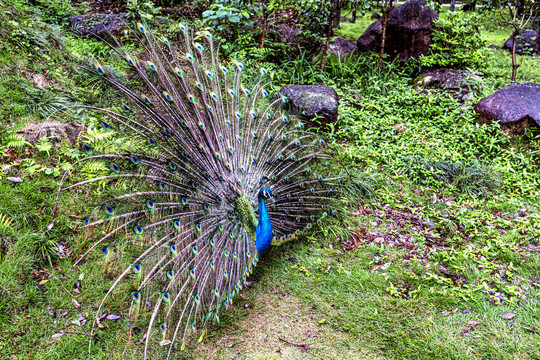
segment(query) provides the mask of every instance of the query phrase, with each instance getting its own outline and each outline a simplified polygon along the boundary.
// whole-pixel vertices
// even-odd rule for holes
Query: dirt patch
[[[380,357],[368,353],[361,345],[359,339],[345,333],[337,332],[328,325],[318,323],[322,320],[320,315],[310,307],[301,304],[299,300],[291,296],[284,296],[280,293],[276,294],[261,295],[248,301],[254,307],[248,307],[249,315],[237,323],[234,329],[219,329],[218,337],[209,338],[197,347],[193,354],[193,358],[198,359],[376,359]],[[243,307],[244,303],[234,305]]]

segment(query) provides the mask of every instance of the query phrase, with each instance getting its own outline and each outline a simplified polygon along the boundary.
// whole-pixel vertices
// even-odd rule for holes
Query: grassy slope
[[[352,163],[378,179],[378,188],[372,199],[361,207],[351,225],[356,235],[342,240],[324,233],[309,239],[272,248],[257,268],[251,288],[238,296],[234,307],[224,313],[221,327],[212,327],[201,345],[190,344],[178,358],[238,358],[255,359],[350,358],[529,359],[540,353],[540,306],[538,300],[540,257],[534,246],[538,246],[537,164],[538,136],[508,141],[494,128],[475,128],[470,106],[461,108],[443,94],[433,96],[414,94],[392,67],[387,72],[374,70],[367,61],[354,68],[355,80],[346,80],[344,68],[330,64],[334,72],[325,80],[339,89],[343,98],[341,134],[350,143],[345,152]],[[50,336],[61,329],[88,334],[91,322],[81,327],[71,323],[81,316],[91,318],[101,296],[111,283],[97,254],[76,269],[71,269],[72,259],[54,259],[59,238],[76,254],[84,239],[84,234],[71,232],[73,218],[61,217],[52,232],[44,232],[51,215],[53,189],[57,186],[58,176],[41,170],[41,164],[52,169],[65,157],[60,149],[48,153],[27,145],[13,151],[19,159],[35,158],[37,170],[26,164],[12,166],[25,181],[16,187],[4,179],[0,183],[0,212],[13,220],[14,231],[2,230],[2,241],[12,243],[0,262],[0,357],[11,359],[43,359],[86,358],[88,340],[86,335],[66,334],[55,340]],[[31,72],[43,75],[64,53],[51,42],[47,50],[25,46],[13,56],[3,51],[1,84],[4,97],[0,110],[9,127],[21,127],[23,122],[43,120],[42,108],[30,109],[26,101],[29,87],[34,87]],[[462,194],[457,185],[441,181],[428,169],[406,168],[400,158],[417,154],[434,161],[446,159],[468,163],[477,158],[484,159],[498,172],[502,186],[484,197]],[[128,347],[124,321],[107,321],[92,349],[92,359],[137,359],[141,357],[140,335],[133,338]],[[476,96],[483,96],[508,82],[509,58],[503,51],[492,51],[485,86]],[[53,72],[49,80],[70,94],[86,93],[63,71]],[[540,82],[538,61],[525,58],[520,79]],[[65,47],[81,52],[95,44],[67,37]],[[67,215],[77,215],[84,206],[86,194],[77,194],[69,205],[77,207]],[[79,272],[85,274],[82,294],[73,293],[72,289]],[[127,299],[118,298],[108,311],[116,314]],[[512,325],[500,315],[509,312],[517,314]],[[309,346],[309,353],[278,339]],[[160,358],[160,349],[152,348],[152,358]],[[82,305],[79,310],[72,304],[72,297]],[[499,294],[506,301],[496,306]],[[56,265],[47,264],[48,253]],[[22,14],[12,15],[21,23]],[[11,162],[4,154],[2,164]],[[66,317],[56,317],[68,309]]]

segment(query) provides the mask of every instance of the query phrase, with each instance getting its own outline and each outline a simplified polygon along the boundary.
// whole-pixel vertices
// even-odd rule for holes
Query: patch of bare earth
[[[318,324],[323,319],[316,311],[300,303],[298,299],[291,296],[282,296],[262,295],[252,301],[255,305],[249,309],[249,315],[238,322],[236,328],[220,329],[216,336],[207,339],[194,350],[193,357],[197,359],[364,359],[381,359],[362,348],[360,333],[356,336],[336,331],[326,324]],[[235,304],[235,306],[244,306],[244,304]]]

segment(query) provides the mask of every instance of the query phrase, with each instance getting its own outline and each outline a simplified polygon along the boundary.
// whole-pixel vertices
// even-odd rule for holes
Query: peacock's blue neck
[[[270,245],[273,237],[272,228],[269,215],[265,203],[264,199],[260,195],[258,199],[259,203],[259,220],[258,224],[256,228],[256,242],[255,244],[258,252],[261,253],[265,251]]]

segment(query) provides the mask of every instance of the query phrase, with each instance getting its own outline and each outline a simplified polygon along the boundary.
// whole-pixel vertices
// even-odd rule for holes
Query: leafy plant
[[[53,147],[52,143],[50,141],[47,137],[41,137],[35,146],[38,151],[47,153],[47,156],[50,156],[50,152]]]
[[[320,25],[327,23],[328,16],[330,9],[329,5],[329,1],[323,0],[300,0],[296,2],[296,6],[300,12],[300,16],[303,20],[303,30],[312,34],[313,36],[320,37],[325,35],[324,30],[324,26]]]
[[[141,19],[148,21],[153,21],[156,16],[160,13],[161,9],[160,7],[156,7],[152,1],[148,0],[127,0],[126,7],[129,12],[136,18]]]
[[[6,148],[11,148],[20,149],[26,147],[30,147],[32,146],[26,139],[19,135],[15,134],[9,134],[3,143]]]
[[[444,67],[459,68],[478,67],[485,66],[485,55],[483,49],[486,45],[485,40],[481,37],[479,16],[475,14],[468,14],[460,12],[451,12],[446,18],[440,17],[436,22],[436,26],[433,32],[430,54],[421,57],[422,66],[431,67]]]
[[[74,7],[69,0],[34,0],[34,4],[36,5],[33,9],[34,13],[42,17],[46,21],[58,25],[62,25],[70,17],[76,14],[77,10],[75,5]]]
[[[211,6],[210,9],[203,12],[203,23],[207,24],[211,27],[223,32],[228,29],[237,31],[244,27],[251,28],[254,22],[250,21],[251,14],[248,8],[239,6],[235,6],[227,1],[219,1]]]

